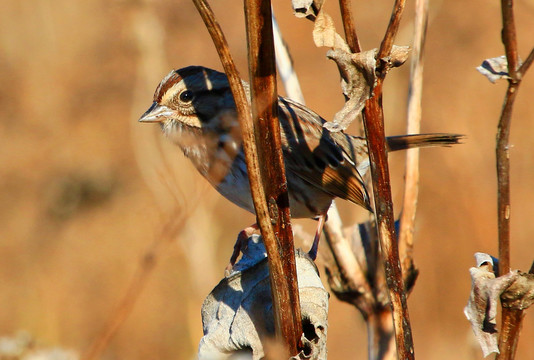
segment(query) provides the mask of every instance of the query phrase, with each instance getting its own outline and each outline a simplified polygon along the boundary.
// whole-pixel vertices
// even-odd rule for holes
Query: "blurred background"
[[[215,49],[191,1],[182,0],[123,1],[1,0],[0,36],[0,336],[12,337],[24,330],[44,346],[60,346],[83,354],[99,335],[110,318],[117,314],[119,303],[142,265],[154,266],[131,313],[105,351],[101,359],[193,359],[202,333],[200,310],[203,299],[221,279],[238,231],[255,221],[253,216],[233,205],[212,190],[178,150],[161,138],[157,126],[138,124],[137,119],[151,105],[152,94],[162,77],[171,69],[196,64],[221,69]],[[469,268],[474,265],[473,253],[480,251],[497,255],[495,133],[507,83],[491,84],[474,69],[485,59],[504,54],[500,40],[501,20],[499,3],[484,1],[432,1],[426,50],[422,132],[450,132],[466,134],[465,144],[445,149],[428,149],[421,152],[421,184],[414,259],[421,272],[409,301],[417,357],[421,359],[482,359],[482,353],[474,343],[470,327],[462,312],[470,292]],[[514,109],[511,137],[512,186],[512,267],[526,271],[534,258],[534,186],[534,104],[534,69],[525,78]],[[307,104],[328,120],[343,106],[336,66],[324,56],[326,49],[313,46],[311,21],[293,18],[290,1],[276,1],[274,5],[280,26],[291,49]],[[331,296],[328,344],[330,359],[367,359],[365,324],[357,310]],[[358,1],[353,4],[358,33],[364,49],[378,47],[390,16],[392,1]],[[409,65],[392,71],[386,81],[384,101],[387,134],[404,134]],[[242,74],[246,75],[246,45],[241,1],[211,1]],[[534,43],[534,0],[518,0],[515,5],[520,54],[525,58]],[[397,212],[402,200],[404,154],[390,155],[393,191]],[[526,315],[517,359],[533,359],[534,314]],[[409,1],[396,44],[411,45],[413,4]],[[367,218],[364,210],[338,201],[346,226]],[[325,4],[340,33],[342,28],[335,1]],[[316,224],[309,219],[296,222],[311,233]]]

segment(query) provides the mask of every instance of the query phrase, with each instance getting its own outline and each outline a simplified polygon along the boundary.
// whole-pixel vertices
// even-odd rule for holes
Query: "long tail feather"
[[[455,144],[459,144],[464,137],[463,135],[442,133],[434,133],[430,134],[425,134],[407,135],[387,137],[387,141],[388,151],[392,151],[403,150],[412,148],[442,146],[450,146]]]

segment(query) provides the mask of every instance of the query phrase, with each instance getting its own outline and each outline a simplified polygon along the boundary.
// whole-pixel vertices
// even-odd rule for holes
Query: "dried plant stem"
[[[532,64],[534,61],[534,47],[530,52],[523,64],[521,66],[519,70],[520,76],[522,77],[526,72]]]
[[[351,9],[351,4],[350,0],[339,0],[340,9],[344,30],[346,40],[349,47],[353,53],[361,52],[361,48],[355,27]]]
[[[296,272],[292,275],[285,274],[282,262],[282,253],[288,249],[287,243],[281,248],[276,248],[277,240],[272,224],[263,181],[261,176],[259,159],[256,150],[253,120],[246,95],[223,33],[211,9],[205,0],[193,0],[213,40],[228,78],[235,101],[243,139],[243,146],[248,172],[250,185],[258,223],[262,231],[262,236],[268,252],[273,300],[273,309],[278,334],[288,345],[288,350],[293,353],[298,343],[294,338],[301,323],[298,299],[298,292],[288,293],[296,285]],[[271,23],[270,4],[269,5],[269,15],[263,25],[267,22]],[[279,223],[285,227],[284,231],[292,231],[287,228],[287,223]],[[276,208],[272,218],[277,219]],[[253,78],[263,74],[253,73]],[[284,204],[277,203],[279,208]]]
[[[270,0],[245,0],[245,7],[250,78],[251,84],[252,112],[254,120],[256,140],[260,169],[263,178],[271,181],[264,181],[265,190],[269,206],[270,216],[266,219],[270,228],[273,224],[276,237],[263,237],[268,256],[275,322],[278,336],[284,341],[291,355],[296,355],[299,351],[302,332],[301,316],[292,230],[290,220],[289,201],[284,162],[281,147],[281,136],[278,118],[278,99],[276,85],[276,71],[271,6]],[[264,224],[260,222],[262,233]]]
[[[509,82],[498,127],[496,153],[498,189],[498,217],[499,239],[499,261],[500,275],[504,275],[511,270],[510,257],[510,216],[511,212],[510,193],[510,168],[509,137],[511,125],[512,110],[522,78],[534,60],[534,48],[529,54],[524,64],[520,66],[518,52],[512,0],[501,0],[501,7],[503,26],[502,35],[508,66]],[[524,311],[502,307],[502,322],[499,340],[499,348],[500,352],[495,358],[499,360],[509,360],[515,358]]]
[[[377,56],[377,68],[378,74],[377,83],[373,91],[372,98],[366,102],[364,114],[364,121],[366,136],[368,141],[371,173],[372,177],[377,226],[381,250],[384,261],[386,280],[392,310],[397,352],[399,359],[414,359],[414,352],[412,335],[402,276],[402,272],[394,226],[394,219],[386,151],[383,110],[382,105],[382,84],[388,69],[388,62],[383,60],[389,56],[395,36],[398,30],[405,3],[405,0],[396,0],[388,27]]]
[[[507,274],[510,270],[510,189],[510,176],[509,171],[510,167],[509,148],[509,138],[513,105],[516,97],[519,84],[510,82],[506,94],[502,112],[498,127],[496,154],[497,160],[498,196],[498,212],[499,234],[499,261],[500,275]]]
[[[511,80],[508,87],[498,128],[496,154],[497,159],[498,205],[499,243],[499,261],[500,275],[504,275],[510,271],[510,212],[511,208],[510,199],[510,169],[509,146],[508,142],[510,130],[513,105],[517,94],[519,83]],[[496,355],[496,359],[503,360],[513,359],[515,356],[523,315],[523,311],[502,307],[502,323],[499,341],[500,354]]]
[[[496,154],[497,158],[498,204],[499,242],[499,262],[501,271],[501,275],[510,271],[510,196],[509,173],[509,144],[508,146],[512,111],[518,87],[518,59],[516,35],[513,10],[513,0],[502,0],[501,5],[503,25],[502,39],[504,44],[508,65],[508,71],[510,78],[509,83],[498,127]]]
[[[332,265],[328,264],[325,266],[335,266],[343,284],[342,289],[342,293],[351,295],[344,299],[344,300],[355,305],[366,320],[372,314],[376,307],[376,302],[373,297],[374,293],[359,262],[354,253],[349,240],[343,233],[340,215],[334,202],[328,212],[328,219],[323,230],[326,242],[329,247],[333,257]],[[339,298],[341,293],[334,291]],[[332,281],[332,275],[329,275],[329,281]],[[332,273],[332,269],[328,270]],[[335,287],[331,284],[331,288]]]
[[[499,349],[500,353],[496,355],[496,359],[501,360],[510,360],[515,358],[521,327],[522,321],[526,313],[522,310],[506,308],[503,308],[502,317],[502,323],[499,340]]]
[[[415,134],[420,132],[420,126],[422,110],[422,91],[423,87],[424,47],[425,43],[428,18],[428,0],[416,0],[415,5],[416,9],[414,22],[415,26],[412,55],[409,95],[408,100],[407,125],[407,134]],[[406,155],[405,180],[403,208],[401,212],[399,238],[399,248],[405,280],[409,273],[414,271],[413,252],[413,237],[415,226],[415,219],[417,206],[419,185],[419,149],[409,149]]]
[[[404,288],[400,261],[394,226],[394,218],[389,177],[389,170],[387,162],[381,91],[383,78],[379,78],[378,82],[373,91],[373,97],[367,101],[364,113],[364,120],[366,136],[368,141],[371,172],[373,183],[377,227],[384,264],[389,297],[391,303],[397,350],[400,359],[414,359],[414,352],[412,336]]]
[[[378,70],[382,70],[384,64],[380,65],[378,62],[389,55],[393,46],[394,39],[398,31],[405,5],[405,0],[396,0],[394,6],[390,21],[383,40],[382,41],[377,57],[377,60]]]
[[[513,0],[501,0],[501,9],[503,25],[502,38],[505,48],[508,65],[508,72],[513,82],[518,80],[519,55],[518,55],[516,33],[515,23],[513,9]]]

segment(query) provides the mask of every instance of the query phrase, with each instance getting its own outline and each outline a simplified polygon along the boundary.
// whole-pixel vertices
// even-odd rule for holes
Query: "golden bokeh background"
[[[196,64],[222,69],[213,45],[192,3],[184,0],[127,1],[1,0],[0,30],[0,336],[13,336],[25,330],[46,346],[59,346],[83,353],[98,336],[109,319],[117,312],[117,307],[154,242],[161,239],[153,258],[156,262],[131,313],[105,351],[102,359],[193,359],[202,332],[200,310],[203,299],[222,277],[237,232],[254,221],[254,217],[221,198],[200,176],[178,150],[162,139],[156,126],[137,124],[136,119],[150,106],[153,90],[170,69]],[[466,134],[465,144],[446,149],[428,149],[421,152],[421,184],[414,259],[421,273],[409,302],[417,357],[421,359],[482,359],[463,313],[470,291],[469,267],[474,265],[473,253],[480,251],[497,255],[495,135],[506,83],[491,84],[474,70],[483,59],[502,55],[500,10],[498,2],[432,1],[426,51],[422,132],[450,132]],[[534,69],[525,78],[514,109],[511,137],[512,187],[512,267],[527,271],[534,259],[534,140]],[[336,67],[312,41],[312,22],[293,17],[289,1],[276,1],[274,5],[280,26],[291,49],[307,104],[329,120],[343,105]],[[331,296],[328,344],[330,359],[367,359],[365,324],[356,310]],[[391,72],[386,81],[384,102],[387,134],[404,133],[409,66]],[[246,74],[246,46],[241,1],[211,1],[242,74]],[[365,50],[378,46],[390,16],[392,2],[353,2],[358,32]],[[534,43],[534,1],[520,0],[515,3],[520,54],[525,57]],[[534,331],[534,314],[526,314],[517,359],[532,359]],[[394,198],[397,211],[402,200],[403,154],[390,155]],[[396,44],[411,46],[413,3],[409,1]],[[347,226],[365,218],[364,210],[340,202],[342,216]],[[336,2],[327,2],[326,11],[335,17],[337,29],[341,29]],[[315,224],[310,219],[296,222],[311,232]],[[164,227],[169,220],[179,228],[174,232]]]

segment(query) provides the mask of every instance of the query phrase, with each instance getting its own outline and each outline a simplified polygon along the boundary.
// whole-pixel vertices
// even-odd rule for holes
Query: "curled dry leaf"
[[[520,273],[518,272],[514,280],[513,284],[509,286],[501,296],[501,302],[503,306],[519,310],[524,310],[531,306],[534,302],[534,274],[530,273]]]
[[[335,61],[338,66],[342,79],[341,87],[347,100],[344,106],[334,117],[333,121],[325,123],[324,127],[333,132],[343,131],[356,119],[363,109],[366,100],[370,98],[376,82],[376,57],[378,50],[374,49],[367,51],[352,54],[341,48],[336,48],[327,52],[327,57]],[[388,62],[388,67],[397,67],[403,64],[409,55],[410,47],[394,46],[389,57],[383,60]]]
[[[481,65],[476,68],[481,74],[487,77],[490,82],[494,83],[498,80],[503,79],[510,79],[508,72],[508,68],[507,59],[505,55],[497,57],[484,60]]]
[[[464,309],[464,313],[470,322],[475,335],[483,351],[485,357],[494,352],[499,353],[497,342],[496,318],[498,301],[501,300],[503,306],[521,310],[525,309],[531,305],[534,301],[534,274],[521,273],[518,271],[512,271],[507,274],[496,278],[494,271],[494,258],[485,253],[475,253],[477,266],[470,269],[472,281],[472,288],[468,304]]]
[[[333,20],[330,16],[323,11],[321,11],[316,18],[313,32],[313,36],[314,42],[317,47],[330,47],[336,49],[340,49],[350,54],[350,48],[342,37],[336,31]]]
[[[276,344],[265,339],[274,338],[275,329],[272,305],[268,262],[267,264],[265,249],[258,234],[248,238],[247,246],[243,253],[243,257],[234,268],[234,272],[220,282],[206,298],[202,307],[202,318],[204,335],[199,345],[198,358],[202,360],[216,360],[234,358],[236,354],[245,353],[252,359],[260,359],[265,357],[265,346],[269,346],[269,354],[278,353]],[[301,341],[310,352],[305,355],[301,353],[290,359],[310,359],[321,360],[326,359],[326,347],[328,304],[328,293],[324,288],[320,280],[316,266],[308,256],[300,251],[296,251],[297,274],[303,322],[307,330]],[[277,355],[269,358],[281,359],[285,356]]]
[[[311,20],[315,20],[317,16],[320,11],[324,1],[322,0],[292,0],[292,6],[294,11],[294,15],[299,18],[307,18]]]
[[[467,305],[464,309],[464,314],[470,322],[476,338],[482,350],[485,357],[494,352],[499,354],[496,324],[497,305],[501,293],[513,282],[512,273],[496,278],[493,269],[493,259],[487,254],[476,253],[478,267],[472,267],[470,271],[472,282],[472,286],[469,300]],[[480,260],[481,257],[486,257],[486,260]]]
[[[333,121],[325,123],[324,127],[332,132],[343,131],[356,119],[363,109],[366,100],[370,98],[376,81],[377,49],[352,54],[349,47],[341,35],[336,32],[333,19],[322,10],[316,17],[313,33],[313,38],[317,47],[328,47],[333,48],[327,52],[327,57],[333,60],[337,63],[342,79],[341,87],[347,100],[344,106],[335,116]],[[380,60],[385,66],[386,72],[389,68],[401,66],[406,60],[410,51],[409,47],[393,46],[391,53],[388,57]]]

